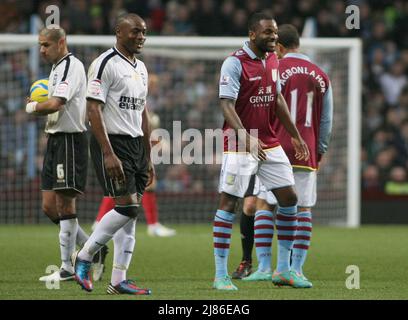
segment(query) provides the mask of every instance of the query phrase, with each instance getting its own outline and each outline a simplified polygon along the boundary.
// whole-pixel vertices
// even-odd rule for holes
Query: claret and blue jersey
[[[245,128],[248,132],[252,129],[258,130],[258,137],[262,142],[266,144],[266,149],[272,148],[278,146],[279,142],[273,129],[269,119],[274,116],[277,98],[277,96],[280,92],[280,87],[278,71],[278,61],[276,55],[272,53],[267,54],[266,59],[259,59],[249,47],[247,42],[242,48],[234,53],[225,60],[221,69],[219,88],[219,97],[235,100],[235,109]],[[232,151],[231,146],[236,147],[235,144],[228,143],[228,136],[224,141],[224,151]],[[230,128],[228,124],[224,123],[223,130],[226,131]]]
[[[308,146],[310,153],[310,157],[307,161],[303,160],[297,160],[295,157],[295,151],[291,142],[291,138],[281,123],[276,119],[273,120],[273,127],[293,167],[311,170],[316,170],[318,167],[318,154],[323,154],[327,151],[332,127],[333,115],[333,101],[331,84],[329,79],[325,72],[310,60],[306,55],[298,53],[287,53],[279,62],[279,72],[282,89],[282,93],[288,105],[292,120],[296,125],[300,134]]]

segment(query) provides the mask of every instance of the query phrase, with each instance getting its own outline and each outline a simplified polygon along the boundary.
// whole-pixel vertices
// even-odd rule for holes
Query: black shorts
[[[84,192],[86,184],[88,161],[88,141],[86,132],[80,133],[57,133],[48,135],[47,147],[43,163],[41,187],[43,191],[52,190],[56,191],[61,190],[71,189],[80,193]]]
[[[248,187],[246,192],[245,193],[244,197],[255,196],[258,194],[259,190],[258,189],[258,185],[257,187],[255,183],[256,181],[256,175],[252,175],[250,179]]]
[[[95,169],[98,180],[104,192],[104,196],[117,197],[136,193],[142,195],[145,189],[148,179],[148,163],[146,155],[146,152],[143,141],[143,137],[138,137],[134,138],[126,135],[108,135],[112,147],[115,154],[121,161],[125,176],[125,181],[124,185],[119,185],[116,181],[109,178],[105,168],[103,155],[99,144],[94,136],[92,134],[90,141],[91,156]]]

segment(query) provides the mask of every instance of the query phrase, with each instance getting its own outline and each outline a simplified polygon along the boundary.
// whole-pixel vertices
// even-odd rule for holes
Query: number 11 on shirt
[[[304,126],[307,127],[311,127],[312,125],[312,111],[314,92],[310,91],[306,93],[307,97],[306,110],[306,118]],[[297,109],[298,93],[298,89],[295,89],[290,92],[291,94],[291,105],[290,109],[291,117],[292,121],[296,124]]]

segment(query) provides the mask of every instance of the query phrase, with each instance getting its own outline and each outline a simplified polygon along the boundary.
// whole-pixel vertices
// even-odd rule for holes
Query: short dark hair
[[[260,21],[263,20],[273,20],[273,17],[270,15],[266,13],[262,12],[256,12],[251,15],[248,21],[248,30],[251,31],[255,31],[255,30],[259,24]]]
[[[120,15],[116,17],[116,18],[114,26],[114,30],[116,33],[116,29],[124,22],[131,19],[138,20],[143,20],[140,16],[134,13],[124,13]]]
[[[284,47],[289,49],[293,49],[298,48],[300,44],[299,39],[299,34],[295,26],[294,26],[290,24],[283,24],[278,27],[278,43],[279,43]]]

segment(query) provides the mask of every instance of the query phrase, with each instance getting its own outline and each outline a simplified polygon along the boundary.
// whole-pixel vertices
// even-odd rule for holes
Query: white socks
[[[70,258],[75,249],[77,233],[78,229],[78,222],[77,217],[73,219],[60,220],[60,231],[59,235],[61,256],[62,263],[61,267],[67,271],[73,273],[74,271]]]
[[[80,247],[82,247],[89,238],[89,235],[82,229],[80,225],[78,225],[78,230],[76,240],[76,244]]]
[[[84,245],[83,249],[79,252],[78,257],[82,260],[88,261],[92,261],[94,254],[104,245],[112,238],[116,231],[123,227],[126,223],[133,219],[119,213],[112,209],[105,215],[97,225],[95,229],[88,239]]]
[[[114,257],[112,273],[111,280],[111,284],[115,286],[126,279],[126,272],[130,264],[135,243],[135,233],[136,219],[132,219],[123,226],[123,227],[116,232],[113,238],[114,244]]]

